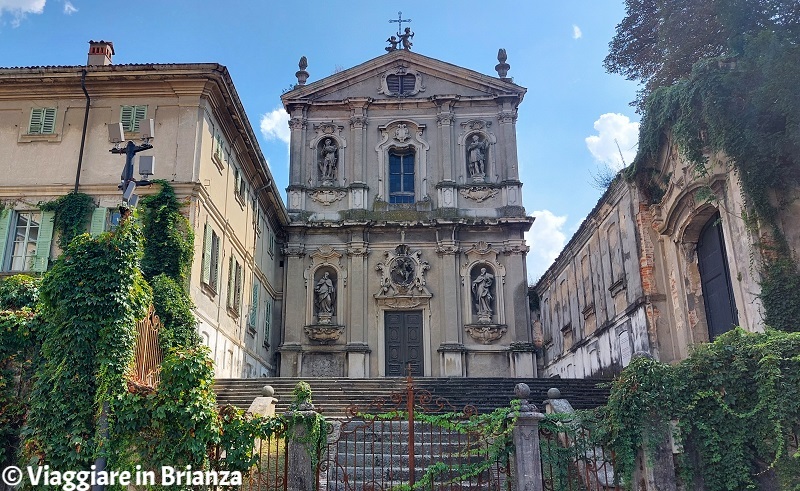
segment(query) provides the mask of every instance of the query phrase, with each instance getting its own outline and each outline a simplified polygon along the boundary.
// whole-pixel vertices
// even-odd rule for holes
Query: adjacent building
[[[216,64],[172,64],[112,65],[113,43],[91,42],[87,66],[0,68],[0,145],[4,150],[0,162],[0,201],[4,210],[0,218],[0,275],[45,271],[50,261],[59,254],[53,238],[52,216],[39,210],[38,204],[76,190],[93,196],[97,205],[91,221],[91,234],[114,227],[122,197],[117,188],[125,157],[108,153],[113,146],[106,125],[123,123],[126,139],[138,139],[141,120],[154,119],[155,131],[154,148],[141,154],[155,156],[156,177],[169,181],[186,204],[185,212],[195,232],[195,254],[189,284],[203,342],[210,346],[219,378],[276,375],[275,350],[279,342],[283,305],[283,230],[289,218],[226,67]]]
[[[710,341],[737,325],[751,332],[764,329],[759,269],[761,251],[755,245],[769,233],[748,221],[749,213],[736,172],[722,154],[709,155],[707,173],[698,176],[670,138],[666,138],[658,157],[645,171],[650,178],[628,182],[620,176],[614,181],[547,272],[532,288],[534,328],[542,340],[541,376],[604,377],[618,373],[637,351],[649,353],[659,360],[672,363],[688,357],[692,345]],[[785,196],[776,221],[796,257],[800,251],[800,228],[796,219],[800,210],[800,190],[795,189],[792,196]]]

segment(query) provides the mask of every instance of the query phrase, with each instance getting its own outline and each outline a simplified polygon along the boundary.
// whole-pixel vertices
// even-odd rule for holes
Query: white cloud
[[[563,230],[568,216],[557,216],[548,210],[542,210],[531,213],[536,218],[531,228],[525,235],[526,243],[531,248],[527,256],[528,270],[528,278],[530,282],[537,280],[552,264],[564,247],[567,241],[567,237]]]
[[[571,37],[576,40],[581,38],[582,36],[582,32],[579,26],[578,26],[574,24],[572,26],[573,32],[573,36]]]
[[[78,12],[78,9],[68,0],[64,2],[63,12],[64,14],[69,15],[74,14],[72,13]]]
[[[587,147],[597,161],[607,165],[614,170],[618,170],[631,163],[636,155],[636,148],[638,140],[639,122],[631,122],[627,116],[617,113],[607,113],[600,116],[598,120],[594,122],[594,127],[598,134],[590,136],[585,139]]]
[[[13,27],[18,27],[27,14],[41,14],[43,11],[47,0],[0,0],[0,18],[6,13],[9,13],[13,18],[11,22]]]
[[[290,130],[288,126],[289,116],[283,108],[278,108],[261,116],[260,129],[263,136],[269,140],[279,140],[284,142],[288,145],[290,141]]]

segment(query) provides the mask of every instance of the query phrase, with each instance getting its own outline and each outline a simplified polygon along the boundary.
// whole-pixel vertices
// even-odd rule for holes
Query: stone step
[[[546,397],[547,390],[552,387],[559,388],[563,397],[569,400],[576,409],[585,409],[599,406],[606,402],[609,390],[597,386],[603,380],[581,379],[526,379],[504,378],[451,378],[419,378],[412,380],[416,389],[429,391],[433,401],[428,406],[435,406],[436,399],[450,401],[442,406],[443,411],[462,410],[466,404],[474,405],[480,413],[485,413],[506,405],[514,398],[513,389],[517,382],[525,382],[531,387],[531,401],[539,405]],[[355,404],[362,411],[381,411],[371,407],[375,401],[382,401],[384,410],[396,409],[390,398],[393,392],[405,394],[405,378],[390,377],[377,379],[357,379],[323,378],[308,379],[312,389],[312,398],[319,411],[328,417],[346,416],[348,406]],[[275,396],[279,401],[277,407],[279,413],[287,410],[292,401],[292,390],[300,378],[255,378],[251,379],[217,379],[214,386],[219,404],[230,404],[246,409],[264,385],[271,385],[275,390]]]

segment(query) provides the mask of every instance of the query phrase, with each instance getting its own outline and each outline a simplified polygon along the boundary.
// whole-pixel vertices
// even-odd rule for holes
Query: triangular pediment
[[[521,100],[527,89],[508,81],[487,75],[406,50],[397,50],[303,86],[298,86],[282,95],[284,104],[300,100],[320,102],[325,101],[341,101],[350,98],[395,99],[428,99],[438,96],[483,97],[514,96]],[[387,84],[386,76],[412,74],[416,85],[413,90],[402,93],[393,92]]]

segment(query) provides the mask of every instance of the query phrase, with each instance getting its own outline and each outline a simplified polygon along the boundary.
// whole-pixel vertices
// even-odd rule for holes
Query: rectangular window
[[[414,170],[414,153],[407,153],[389,152],[389,203],[414,203],[415,198],[414,191],[414,183],[415,179]]]
[[[268,348],[270,345],[269,341],[270,337],[272,314],[272,305],[273,299],[269,296],[267,296],[265,304],[265,310],[264,333],[264,341],[263,345]]]
[[[267,227],[267,232],[269,236],[268,249],[268,253],[272,256],[274,255],[275,243],[275,236],[273,232],[268,228]]]
[[[259,280],[254,276],[253,280],[253,284],[251,298],[251,302],[250,309],[248,315],[248,327],[255,331],[257,327],[258,319],[258,313],[259,299],[261,286]]]
[[[32,108],[28,131],[28,134],[54,134],[55,132],[56,108]]]
[[[217,292],[218,282],[219,254],[219,238],[208,223],[204,229],[204,237],[202,263],[201,281],[215,293]]]
[[[142,105],[140,106],[121,106],[120,121],[123,126],[125,132],[139,132],[139,122],[146,118],[147,110],[147,105]]]
[[[37,244],[39,237],[41,218],[41,213],[37,211],[23,211],[16,213],[16,218],[13,223],[13,227],[11,231],[12,237],[8,271],[15,272],[32,271],[37,250]]]
[[[246,189],[246,185],[245,180],[238,166],[233,166],[234,178],[234,192],[237,198],[243,203],[245,198]]]
[[[227,298],[227,307],[235,316],[239,315],[240,311],[242,288],[242,266],[232,255],[229,260],[229,272]]]
[[[219,131],[215,136],[214,146],[213,153],[221,163],[224,159],[224,153],[222,136]]]

